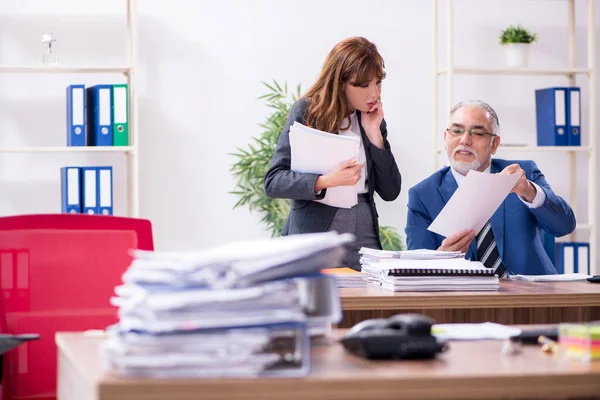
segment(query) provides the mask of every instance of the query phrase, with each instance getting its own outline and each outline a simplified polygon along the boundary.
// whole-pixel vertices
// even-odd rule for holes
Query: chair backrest
[[[134,230],[137,234],[138,248],[144,250],[154,250],[152,227],[150,220],[125,217],[98,215],[76,214],[37,214],[23,215],[0,217],[0,231],[17,229],[21,230],[30,229],[64,229],[77,230],[81,229],[96,230]]]
[[[53,229],[41,230],[29,229],[25,230],[0,230],[0,328],[10,333],[37,333],[41,336],[40,340],[25,343],[5,355],[2,387],[3,399],[47,399],[56,397],[57,353],[54,334],[59,331],[84,331],[90,329],[103,329],[117,322],[117,309],[109,304],[109,300],[114,292],[114,287],[120,284],[122,275],[132,261],[131,250],[138,247],[135,232],[118,230],[83,230]]]

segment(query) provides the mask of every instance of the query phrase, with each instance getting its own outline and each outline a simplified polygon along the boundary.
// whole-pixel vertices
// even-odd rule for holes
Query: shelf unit
[[[439,43],[438,38],[438,0],[432,0],[432,37],[433,121],[434,171],[439,169],[440,141],[440,133],[438,129],[439,114],[438,101],[438,78],[444,76],[446,80],[446,116],[453,105],[453,77],[460,74],[469,75],[561,76],[566,76],[569,86],[575,86],[575,79],[577,75],[587,76],[588,106],[589,115],[585,132],[588,132],[588,145],[579,147],[535,146],[499,146],[498,152],[563,152],[569,155],[569,203],[576,213],[577,200],[576,191],[576,157],[579,152],[585,154],[588,159],[588,188],[587,209],[588,221],[577,223],[576,230],[585,230],[589,232],[591,272],[597,274],[600,270],[596,264],[597,243],[596,210],[596,95],[595,36],[595,0],[587,0],[587,67],[575,68],[575,0],[565,0],[568,4],[568,67],[559,69],[480,67],[458,66],[453,64],[453,0],[446,0],[445,20],[446,30],[445,44],[446,54],[443,67],[439,69],[438,60]]]
[[[135,66],[137,62],[137,35],[138,31],[137,8],[137,0],[125,0],[126,16],[126,37],[125,41],[126,51],[126,60],[125,65],[110,65],[104,66],[86,65],[74,66],[12,65],[0,66],[0,73],[13,74],[123,74],[127,79],[129,102],[128,124],[129,132],[129,146],[93,147],[47,146],[39,147],[0,147],[0,153],[123,153],[126,158],[127,216],[134,217],[139,217],[139,177],[138,140],[139,135],[138,118],[138,104]]]

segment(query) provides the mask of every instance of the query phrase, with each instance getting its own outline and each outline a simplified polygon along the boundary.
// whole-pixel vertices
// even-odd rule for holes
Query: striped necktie
[[[477,236],[477,253],[478,259],[485,267],[493,269],[500,278],[507,276],[506,270],[501,259],[493,234],[490,221],[488,221]]]

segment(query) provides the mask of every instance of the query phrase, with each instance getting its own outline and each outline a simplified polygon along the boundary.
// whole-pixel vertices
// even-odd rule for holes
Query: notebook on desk
[[[422,260],[400,260],[393,259],[389,260],[383,260],[375,265],[369,266],[378,270],[385,275],[392,276],[494,276],[494,269],[486,268],[481,262],[475,261],[469,261],[465,259]]]

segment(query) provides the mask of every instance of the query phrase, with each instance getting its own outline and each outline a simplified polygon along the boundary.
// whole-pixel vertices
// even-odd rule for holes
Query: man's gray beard
[[[482,164],[476,159],[471,162],[465,162],[457,161],[453,158],[451,159],[450,160],[450,164],[452,168],[462,175],[466,176],[469,171],[472,170],[478,170]]]

